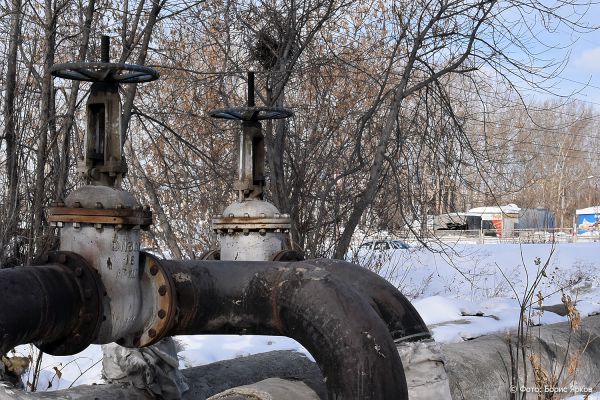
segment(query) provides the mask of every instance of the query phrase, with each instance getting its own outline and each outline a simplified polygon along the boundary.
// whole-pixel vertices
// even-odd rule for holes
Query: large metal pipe
[[[373,307],[372,300],[334,273],[325,268],[309,263],[206,261],[160,261],[161,266],[172,274],[179,313],[167,335],[196,334],[259,334],[282,335],[295,339],[308,349],[315,358],[325,378],[329,399],[400,400],[407,398],[407,387],[402,365],[392,338],[386,325]]]
[[[313,354],[325,378],[329,399],[407,399],[407,388],[404,373],[390,330],[401,340],[416,333],[422,336],[428,333],[417,313],[402,295],[376,275],[351,264],[332,260],[316,260],[304,262],[168,261],[161,261],[144,253],[140,270],[150,277],[162,276],[165,280],[162,284],[148,285],[146,297],[158,296],[158,301],[144,302],[152,312],[143,318],[155,318],[157,328],[147,332],[153,338],[185,334],[266,334],[287,336],[296,339]],[[17,344],[37,342],[44,351],[54,354],[74,354],[97,340],[100,325],[103,319],[102,297],[106,295],[95,270],[81,257],[69,252],[56,252],[44,266],[0,270],[0,289],[4,295],[0,299],[0,351],[5,352]]]
[[[389,282],[375,273],[355,264],[338,260],[326,259],[305,260],[305,263],[317,267],[321,267],[334,274],[339,279],[343,280],[357,291],[371,300],[371,304],[386,324],[395,341],[417,341],[431,338],[431,334],[418,312],[405,296]]]
[[[64,252],[52,253],[44,266],[20,267],[0,270],[0,343],[0,354],[4,354],[16,345],[34,342],[46,352],[58,355],[76,353],[86,348],[97,334],[97,328],[102,317],[100,298],[102,290],[95,274],[83,259],[75,254]]]

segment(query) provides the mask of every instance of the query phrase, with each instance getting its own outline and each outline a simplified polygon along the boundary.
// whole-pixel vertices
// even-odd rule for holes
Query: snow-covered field
[[[379,253],[378,257],[368,260],[380,274],[398,287],[409,297],[432,331],[436,340],[442,342],[455,342],[516,327],[519,316],[519,303],[545,265],[544,275],[533,299],[537,303],[539,290],[546,306],[561,304],[561,290],[575,300],[582,317],[600,312],[600,243],[576,243],[572,244],[529,244],[525,245],[505,244],[472,245],[462,244],[435,253],[421,247]],[[254,336],[198,336],[194,337],[179,337],[184,349],[180,354],[180,366],[184,368],[271,350],[291,349],[306,352],[296,341],[282,337]],[[39,385],[40,390],[48,390],[48,382],[52,382],[51,390],[77,385],[100,382],[101,354],[99,346],[91,346],[82,353],[69,357],[44,356],[42,364],[44,368]],[[547,311],[533,316],[534,322],[544,324],[566,321],[566,317]],[[26,356],[32,351],[30,346],[20,346],[16,352]]]

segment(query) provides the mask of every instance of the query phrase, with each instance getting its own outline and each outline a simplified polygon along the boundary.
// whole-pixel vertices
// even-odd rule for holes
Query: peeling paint
[[[191,275],[186,273],[178,272],[179,273],[174,273],[172,276],[174,281],[179,283],[192,282]]]

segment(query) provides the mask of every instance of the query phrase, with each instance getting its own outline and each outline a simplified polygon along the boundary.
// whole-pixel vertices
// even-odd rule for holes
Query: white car
[[[407,243],[401,240],[377,240],[375,241],[369,241],[365,242],[359,246],[358,251],[359,253],[374,252],[392,250],[400,249],[399,250],[409,249],[410,247]]]

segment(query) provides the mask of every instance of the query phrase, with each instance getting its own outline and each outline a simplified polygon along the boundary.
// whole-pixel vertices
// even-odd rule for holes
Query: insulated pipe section
[[[86,348],[97,333],[97,329],[101,316],[100,302],[101,290],[95,273],[80,256],[63,252],[56,252],[51,255],[44,265],[12,268],[0,270],[0,342],[0,354],[4,354],[16,345],[34,342],[44,351],[55,355],[74,354]]]
[[[401,361],[387,327],[372,305],[372,300],[354,288],[337,274],[308,263],[208,261],[171,261],[159,262],[173,277],[178,313],[167,335],[198,334],[265,334],[289,336],[304,345],[315,358],[324,376],[330,400],[398,400],[407,399],[407,386]]]
[[[355,264],[337,260],[326,259],[307,260],[304,262],[316,268],[321,267],[332,273],[371,300],[371,304],[388,326],[389,331],[396,342],[403,341],[417,341],[431,338],[431,333],[416,309],[398,289],[377,274]]]

